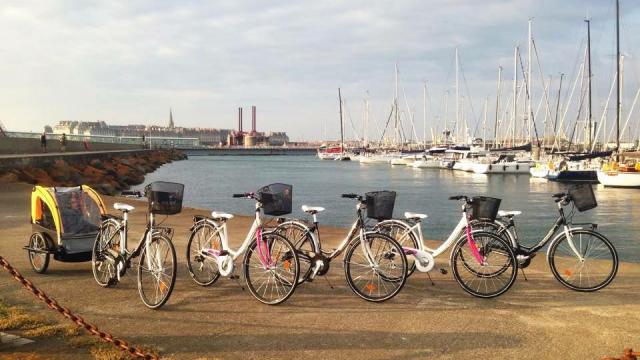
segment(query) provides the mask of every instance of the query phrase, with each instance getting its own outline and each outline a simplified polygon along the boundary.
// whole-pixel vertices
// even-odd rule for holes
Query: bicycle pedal
[[[439,270],[442,275],[444,275],[448,274],[448,271],[446,269],[442,268],[439,269]]]
[[[233,274],[234,275],[230,275],[228,278],[232,280],[238,280],[240,278],[239,275]]]

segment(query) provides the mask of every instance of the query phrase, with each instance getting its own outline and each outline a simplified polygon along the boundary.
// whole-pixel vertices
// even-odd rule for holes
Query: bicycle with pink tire
[[[230,214],[212,211],[211,216],[195,216],[187,247],[187,266],[191,277],[198,285],[209,286],[215,283],[221,275],[236,280],[234,261],[244,254],[242,269],[246,284],[252,295],[262,303],[273,305],[279,304],[287,300],[295,290],[299,273],[299,263],[298,256],[291,242],[282,235],[265,229],[262,220],[262,214],[267,215],[280,216],[291,212],[292,186],[284,184],[272,184],[262,188],[256,192],[233,194],[233,197],[255,200],[255,219],[241,246],[235,250],[229,246],[227,227],[227,221],[234,217]]]
[[[438,248],[431,248],[425,244],[420,221],[428,216],[424,214],[405,212],[405,220],[395,219],[385,220],[375,225],[374,230],[388,235],[402,245],[409,262],[408,267],[408,277],[416,270],[427,273],[433,270],[436,264],[435,258],[442,254],[451,247],[450,265],[455,279],[466,292],[474,296],[482,298],[492,298],[503,294],[512,286],[516,279],[518,269],[516,256],[511,246],[504,240],[493,232],[473,227],[477,220],[488,221],[494,221],[498,212],[500,199],[484,197],[468,197],[463,195],[451,196],[449,200],[462,200],[462,217],[447,239]]]

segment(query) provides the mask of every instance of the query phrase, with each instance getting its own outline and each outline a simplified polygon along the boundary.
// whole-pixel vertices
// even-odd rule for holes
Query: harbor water
[[[319,215],[320,224],[347,227],[355,220],[355,201],[341,198],[340,194],[350,192],[360,193],[377,190],[393,190],[397,192],[395,216],[400,218],[405,211],[425,213],[429,216],[422,224],[426,239],[445,240],[460,218],[460,202],[447,200],[449,196],[460,194],[492,196],[502,199],[501,210],[521,210],[523,214],[516,218],[520,239],[523,244],[534,244],[542,238],[559,215],[550,194],[565,190],[565,185],[524,175],[481,175],[451,170],[423,169],[385,164],[362,164],[358,162],[320,161],[314,156],[195,156],[187,160],[170,163],[147,175],[144,183],[161,180],[185,183],[184,203],[188,206],[247,215],[253,214],[253,202],[243,199],[232,198],[231,194],[258,190],[261,186],[276,182],[293,184],[294,216],[304,218],[305,214],[300,211],[300,205],[321,206],[327,209]],[[622,260],[636,262],[640,260],[640,240],[638,236],[640,226],[640,190],[603,188],[598,186],[594,188],[599,206],[585,213],[574,211],[573,223],[596,222],[599,230],[614,243]]]

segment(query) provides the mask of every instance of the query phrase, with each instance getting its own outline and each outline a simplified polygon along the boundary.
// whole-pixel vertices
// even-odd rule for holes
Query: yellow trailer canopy
[[[59,245],[65,235],[76,235],[94,233],[98,230],[102,215],[106,213],[104,203],[98,194],[90,187],[86,185],[75,187],[49,187],[35,186],[32,192],[31,201],[31,218],[33,223],[54,231],[57,235]]]

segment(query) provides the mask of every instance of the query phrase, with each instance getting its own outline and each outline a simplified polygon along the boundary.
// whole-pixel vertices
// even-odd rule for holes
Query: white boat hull
[[[601,170],[597,172],[598,181],[606,187],[636,188],[640,188],[640,172],[629,172],[607,171],[601,171]]]
[[[441,168],[441,161],[439,160],[419,160],[414,162],[411,166],[415,168]]]
[[[473,164],[472,168],[474,173],[481,174],[529,174],[531,167],[530,163],[508,162],[503,163],[491,164]]]

